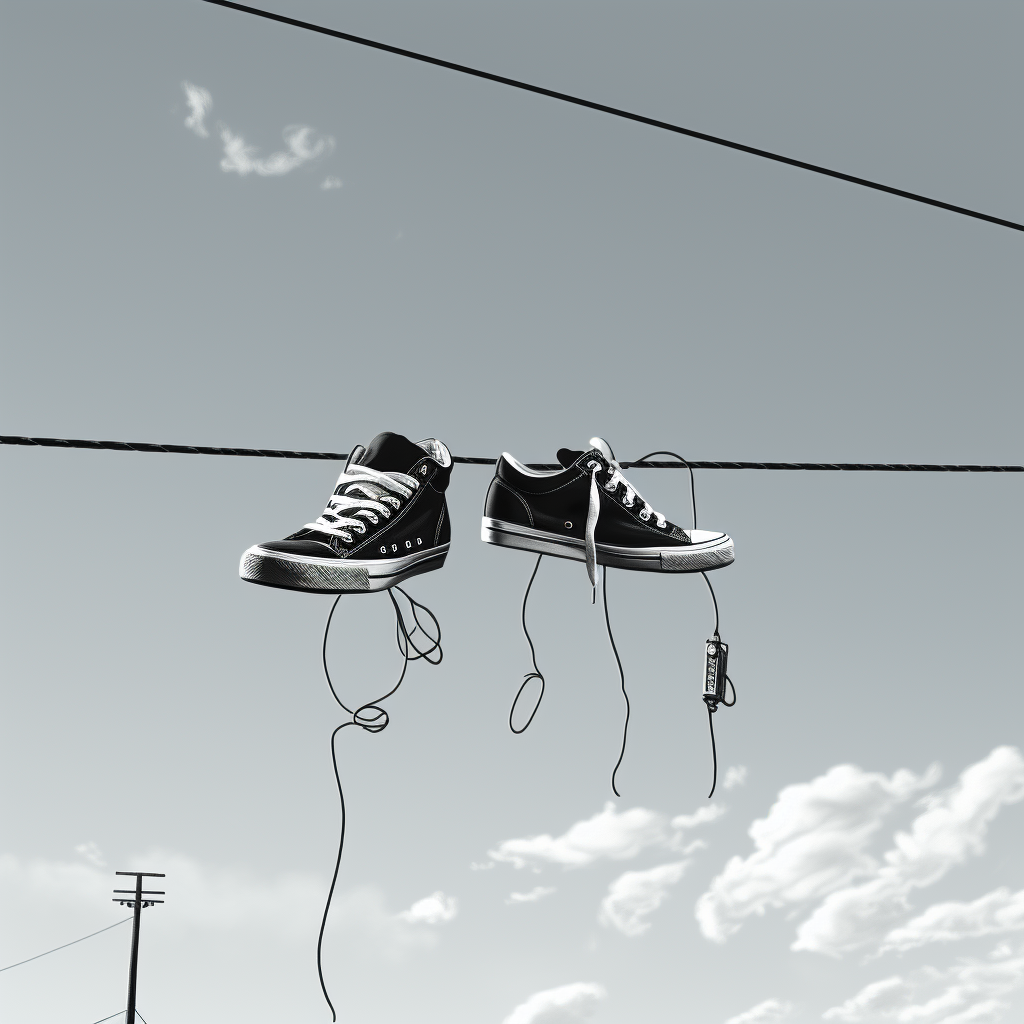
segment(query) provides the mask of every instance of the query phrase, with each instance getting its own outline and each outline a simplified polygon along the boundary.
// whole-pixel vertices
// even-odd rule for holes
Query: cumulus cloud
[[[320,186],[321,190],[331,190],[338,189],[343,187],[343,183],[341,179],[333,176],[327,176],[322,182]]]
[[[512,892],[506,900],[506,904],[511,905],[525,903],[536,902],[552,894],[556,891],[555,887],[538,886],[527,892]]]
[[[882,825],[882,818],[898,804],[938,781],[938,768],[931,768],[923,777],[902,769],[890,778],[852,765],[839,765],[808,783],[786,786],[765,818],[754,821],[748,831],[756,850],[747,857],[733,856],[698,901],[695,914],[705,937],[723,943],[751,915],[763,915],[767,909],[792,906],[819,899],[854,879],[872,873],[878,866],[866,849]]]
[[[420,924],[433,925],[450,922],[458,915],[458,902],[455,898],[447,896],[443,891],[437,891],[432,894],[417,901],[409,908],[398,915],[399,919],[411,924]]]
[[[578,982],[551,989],[537,992],[513,1010],[502,1024],[566,1024],[591,1017],[596,1010],[598,1004],[607,997],[606,990],[600,984]]]
[[[209,134],[204,122],[206,116],[212,107],[212,97],[209,91],[184,80],[181,85],[185,93],[190,112],[184,123],[186,127],[200,137],[207,138]]]
[[[745,766],[730,766],[725,774],[723,785],[726,791],[745,784],[747,779],[748,771]]]
[[[220,133],[224,149],[224,155],[220,164],[222,170],[227,173],[236,173],[244,177],[251,173],[261,176],[281,176],[318,157],[332,151],[335,141],[329,136],[316,137],[314,128],[304,125],[292,125],[284,128],[283,137],[288,149],[273,153],[266,157],[259,157],[256,147],[246,144],[245,139],[223,126]]]
[[[835,955],[864,946],[875,939],[890,920],[905,909],[911,890],[933,885],[953,867],[984,851],[988,827],[1004,806],[1024,799],[1024,759],[1016,748],[1002,747],[994,749],[985,759],[967,768],[954,786],[926,800],[926,809],[913,822],[909,831],[895,834],[894,847],[884,855],[884,864],[872,871],[869,880],[853,885],[847,885],[829,894],[798,930],[793,948]]]
[[[1024,985],[1024,946],[1015,950],[1005,945],[996,948],[986,959],[963,960],[944,970],[925,968],[913,980],[896,976],[870,984],[841,1004],[825,1011],[824,1019],[853,1024],[890,1020],[905,1024],[980,1024],[1001,1019],[1009,1007],[1005,997]]]
[[[668,846],[673,847],[679,843],[682,831],[714,820],[725,812],[717,805],[709,805],[690,815],[681,815],[669,821],[665,815],[640,807],[619,812],[612,802],[608,802],[602,811],[590,818],[576,823],[560,836],[543,835],[505,840],[489,854],[493,861],[508,863],[517,868],[538,868],[549,863],[571,869],[584,867],[603,859],[622,860],[633,858],[649,847]]]
[[[782,1020],[789,1015],[792,1009],[792,1004],[774,998],[770,998],[739,1014],[728,1019],[724,1024],[767,1024]]]
[[[935,904],[905,924],[889,932],[883,940],[882,951],[904,951],[927,944],[1005,933],[1024,929],[1024,889],[1014,893],[1004,886],[970,902],[947,902]]]
[[[626,872],[613,882],[601,904],[599,918],[602,924],[615,928],[629,937],[636,937],[649,930],[650,922],[646,920],[666,899],[670,888],[680,880],[689,862],[681,861],[662,865],[647,870]]]

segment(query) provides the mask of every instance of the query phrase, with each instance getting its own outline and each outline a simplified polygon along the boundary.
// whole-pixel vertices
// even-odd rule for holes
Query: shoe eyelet
[[[572,525],[573,525],[571,521],[565,521],[564,524],[565,529],[572,529]]]
[[[428,468],[426,464],[421,467],[420,473],[422,476],[426,476],[428,472]]]
[[[645,522],[650,519],[650,515],[642,511],[639,514],[639,518]]]
[[[365,534],[366,530],[366,526],[365,525],[361,525],[357,527],[353,527],[353,529],[358,529],[359,534]]]

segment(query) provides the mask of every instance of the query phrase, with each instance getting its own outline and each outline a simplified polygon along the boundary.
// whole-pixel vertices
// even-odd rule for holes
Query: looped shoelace
[[[608,465],[595,459],[588,461],[587,466],[591,473],[589,504],[585,534],[585,557],[588,574],[593,588],[595,601],[599,578],[596,554],[596,529],[600,513],[600,487],[613,495],[622,486],[623,490],[622,503],[627,508],[632,508],[638,500],[644,506],[638,514],[640,519],[646,522],[653,517],[659,529],[667,528],[667,519],[651,507],[633,486],[624,477],[616,460],[606,457]],[[606,470],[609,474],[606,482],[601,485],[598,480],[598,474]]]
[[[334,491],[323,514],[313,523],[306,524],[305,528],[338,537],[349,545],[354,541],[353,533],[365,534],[368,522],[377,526],[382,516],[386,521],[401,505],[401,500],[408,500],[419,487],[418,480],[406,474],[395,472],[381,472],[368,467],[355,465],[346,468],[339,478]],[[350,515],[344,514],[352,509],[359,509]]]

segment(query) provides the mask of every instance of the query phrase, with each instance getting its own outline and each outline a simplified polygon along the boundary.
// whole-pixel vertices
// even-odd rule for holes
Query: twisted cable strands
[[[1024,473],[1023,465],[956,465],[914,464],[705,461],[673,462],[646,461],[624,462],[620,463],[624,469],[635,468],[680,469],[724,469],[803,471],[923,472],[976,473]],[[348,453],[317,452],[269,449],[236,448],[118,441],[106,441],[0,435],[0,445],[50,447],[54,448],[251,457],[311,460],[343,461],[348,458]],[[455,463],[469,465],[495,465],[495,458],[452,456]],[[528,464],[532,469],[549,470],[562,470],[561,464]]]

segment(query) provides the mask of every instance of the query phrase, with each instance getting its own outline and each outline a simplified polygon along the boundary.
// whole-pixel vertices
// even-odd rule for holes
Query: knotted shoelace
[[[305,528],[338,537],[348,544],[354,543],[354,533],[365,534],[368,522],[376,526],[382,518],[387,519],[401,507],[402,500],[409,500],[419,487],[419,482],[409,475],[396,472],[381,472],[368,467],[355,465],[346,468],[341,475],[324,512],[315,522],[306,524]]]
[[[589,503],[585,533],[585,555],[587,570],[594,592],[594,600],[599,580],[599,569],[597,565],[595,536],[600,513],[600,488],[613,494],[622,486],[622,504],[627,508],[632,508],[638,500],[643,506],[638,515],[640,519],[646,522],[654,518],[659,529],[666,529],[667,519],[654,509],[625,478],[617,461],[606,453],[602,453],[608,462],[607,466],[595,459],[589,460],[587,467],[591,472]],[[607,469],[609,478],[602,484],[598,479],[599,474]],[[601,440],[593,439],[592,443]]]

